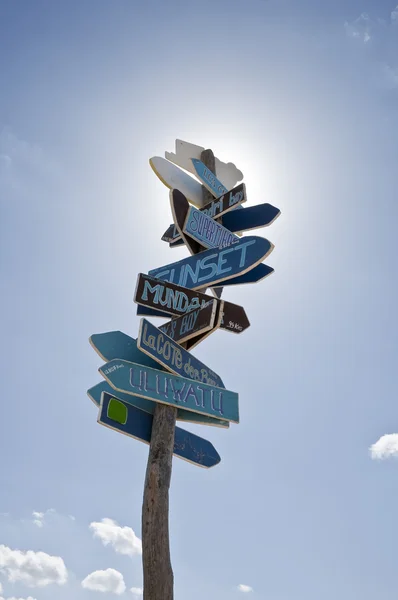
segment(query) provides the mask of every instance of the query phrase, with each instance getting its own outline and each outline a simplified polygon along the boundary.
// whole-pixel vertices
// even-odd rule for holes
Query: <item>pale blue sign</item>
[[[148,355],[168,370],[183,377],[188,377],[196,381],[206,383],[215,386],[225,388],[222,379],[215,372],[210,369],[170,337],[156,327],[146,319],[141,319],[139,334],[137,340],[137,345],[140,350]]]
[[[106,380],[101,382],[86,391],[88,396],[97,406],[100,406],[102,392],[106,392],[115,395],[118,399],[143,411],[154,415],[155,408],[157,403],[151,400],[137,396],[133,396],[119,391],[117,393]],[[177,420],[197,424],[227,428],[229,427],[229,422],[221,419],[200,414],[180,408],[177,408]]]
[[[110,393],[104,392],[102,395],[98,419],[98,423],[133,438],[143,442],[149,444],[151,438],[153,419],[152,415],[126,403],[117,398]],[[218,464],[221,460],[219,455],[213,445],[208,441],[192,433],[178,427],[175,428],[173,455],[199,466],[206,468],[210,468]]]
[[[200,211],[194,207],[190,206],[184,225],[183,229],[185,233],[200,243],[206,248],[224,248],[238,242],[240,238],[211,217]]]
[[[90,338],[90,343],[105,362],[118,358],[157,369],[163,369],[158,362],[137,348],[137,340],[120,331],[112,331],[99,334],[93,334]],[[213,426],[228,427],[227,423],[218,419],[194,413],[183,409],[179,409],[177,418],[183,421]],[[155,407],[155,403],[146,399],[129,396],[130,401],[123,396],[122,400],[127,401],[141,409],[149,412],[153,412]],[[104,381],[89,389],[87,393],[94,402],[99,404],[102,391],[109,391],[109,385]],[[190,373],[185,376],[190,378]]]
[[[100,367],[99,372],[115,390],[188,410],[209,416],[237,423],[239,422],[238,394],[228,390],[192,380],[123,360],[115,359]]]
[[[149,275],[191,289],[199,289],[213,286],[217,283],[244,274],[264,260],[273,249],[273,245],[266,239],[255,236],[242,237],[237,243],[229,247],[221,249],[209,249],[181,260],[149,271]]]
[[[206,165],[201,161],[197,159],[192,158],[191,161],[198,177],[211,192],[217,198],[222,195],[228,192],[227,188],[223,185]]]

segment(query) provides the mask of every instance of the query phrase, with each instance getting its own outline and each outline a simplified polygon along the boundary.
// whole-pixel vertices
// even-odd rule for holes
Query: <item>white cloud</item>
[[[36,599],[30,596],[26,598],[22,598],[10,597],[6,599],[8,600],[36,600]],[[5,598],[1,597],[0,596],[0,600],[6,600]]]
[[[4,545],[0,545],[0,571],[4,572],[10,582],[15,582],[19,581],[30,587],[43,587],[55,583],[61,586],[67,582],[68,574],[63,559],[60,557],[49,555],[43,552],[13,550]]]
[[[0,129],[0,186],[4,185],[8,188],[18,191],[28,190],[33,183],[39,178],[45,178],[46,182],[54,176],[59,176],[60,172],[59,166],[55,163],[52,157],[45,155],[42,149],[37,144],[31,143],[20,138],[7,128]]]
[[[111,545],[117,553],[132,556],[138,554],[142,554],[142,541],[137,537],[132,528],[126,526],[124,527],[119,526],[116,522],[108,518],[104,518],[99,522],[92,522],[89,527],[93,532],[94,537],[100,539],[104,546]]]
[[[369,42],[372,38],[373,22],[367,13],[363,13],[351,23],[346,22],[345,27],[347,35],[359,39],[365,43]]]
[[[33,523],[38,527],[43,527],[44,523],[44,513],[42,512],[33,511],[32,515],[34,518]]]
[[[37,527],[41,528],[45,525],[52,523],[54,524],[56,521],[68,519],[69,520],[75,521],[75,517],[71,515],[66,516],[59,513],[54,508],[50,508],[43,512],[35,511],[32,512],[33,522]]]
[[[125,592],[126,588],[123,576],[120,572],[111,568],[104,570],[98,570],[91,573],[83,580],[81,584],[83,588],[95,591],[113,593],[119,595]]]
[[[138,597],[142,596],[143,594],[143,588],[139,587],[133,587],[129,590],[133,593],[132,594]]]
[[[369,56],[372,62],[376,64],[381,69],[381,73],[383,77],[383,84],[387,84],[387,88],[398,88],[398,37],[397,33],[398,21],[398,4],[395,9],[391,12],[389,19],[372,18],[366,13],[362,13],[359,17],[350,23],[346,22],[344,26],[348,36],[357,40],[369,48]]]
[[[250,586],[243,584],[239,584],[238,586],[238,590],[244,593],[246,593],[253,592],[253,588]]]
[[[398,434],[384,434],[378,441],[371,445],[369,449],[371,457],[376,460],[378,459],[381,460],[393,457],[398,457]]]

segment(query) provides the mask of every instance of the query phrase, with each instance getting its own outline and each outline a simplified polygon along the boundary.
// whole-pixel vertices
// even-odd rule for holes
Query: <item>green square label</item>
[[[114,398],[112,398],[109,402],[107,410],[107,414],[108,418],[121,424],[124,425],[126,424],[128,415],[128,408],[120,401]]]

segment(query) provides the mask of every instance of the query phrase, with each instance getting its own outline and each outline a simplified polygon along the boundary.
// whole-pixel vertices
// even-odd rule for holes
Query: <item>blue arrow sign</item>
[[[226,194],[228,191],[226,187],[222,184],[212,172],[203,162],[192,157],[191,161],[198,177],[202,182],[205,187],[217,198],[223,194]]]
[[[140,327],[137,342],[137,347],[171,372],[184,377],[188,377],[198,382],[206,383],[218,387],[225,388],[221,378],[214,372],[176,342],[170,337],[156,327],[146,319],[141,319]]]
[[[92,346],[102,359],[107,362],[115,358],[119,358],[125,360],[158,369],[159,364],[144,353],[139,350],[135,339],[120,331],[111,331],[90,336],[89,341]]]
[[[241,184],[220,197],[213,200],[199,210],[214,219],[220,219],[226,212],[234,209],[242,203],[247,201],[245,184]],[[174,223],[172,223],[163,235],[161,239],[164,241],[171,242],[181,238],[180,234]]]
[[[274,272],[274,269],[264,264],[259,264],[253,269],[237,277],[220,282],[221,285],[226,286],[246,284],[256,283],[262,280],[270,275]]]
[[[239,419],[238,397],[237,393],[182,377],[126,361],[115,359],[100,367],[99,371],[109,384],[117,391],[149,399],[158,402],[199,413],[205,415],[238,423]]]
[[[222,248],[227,247],[239,241],[239,237],[232,233],[226,228],[212,218],[192,206],[189,206],[187,215],[183,227],[183,231],[206,248]]]
[[[98,418],[98,423],[131,437],[149,444],[151,438],[153,419],[152,415],[125,403],[111,394],[103,391]],[[208,441],[178,427],[175,430],[173,454],[176,456],[194,464],[205,468],[209,468],[214,466],[220,462],[220,457],[213,445]]]
[[[137,347],[137,341],[121,331],[112,331],[99,334],[93,334],[90,338],[90,342],[92,346],[102,359],[107,362],[117,358],[157,369],[164,369],[157,362],[141,351]],[[212,426],[228,427],[227,423],[218,419],[194,413],[183,409],[179,409],[177,418],[182,421]],[[127,401],[141,409],[152,413],[156,403],[129,395],[130,401],[121,395],[122,400]],[[94,402],[99,404],[100,400],[100,393],[103,391],[108,391],[106,382],[100,382],[102,383],[89,389],[87,393]],[[184,375],[189,378],[189,374]]]
[[[120,392],[115,392],[106,380],[101,382],[86,391],[88,396],[99,408],[103,391],[113,395],[114,395],[120,400],[143,411],[153,415],[157,403],[151,400],[137,396],[134,396]],[[203,424],[211,426],[215,426],[225,428],[229,428],[229,422],[224,420],[199,414],[192,411],[188,411],[182,408],[177,408],[177,420],[188,422],[195,424]]]
[[[222,218],[222,223],[225,228],[234,233],[247,231],[267,226],[273,223],[277,217],[281,214],[279,209],[267,203],[266,203],[244,208],[242,206],[240,211],[231,211],[224,214]],[[184,243],[182,239],[178,237],[175,241],[170,242],[170,247],[173,248],[181,245]]]
[[[255,236],[248,236],[241,239],[230,247],[222,249],[210,249],[170,264],[149,271],[149,275],[167,281],[192,289],[200,289],[213,286],[217,283],[242,275],[262,262],[273,249],[273,245],[266,239]]]

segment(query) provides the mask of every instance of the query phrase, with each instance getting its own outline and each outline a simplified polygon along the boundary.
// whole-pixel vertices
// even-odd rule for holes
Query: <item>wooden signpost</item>
[[[212,297],[199,292],[142,274],[138,274],[137,283],[134,300],[138,304],[137,315],[142,316],[149,316],[160,317],[185,315],[189,311],[202,306],[213,299]],[[250,325],[245,310],[240,306],[223,300],[223,313],[220,325],[221,329],[234,332],[244,332]]]
[[[186,410],[196,412],[207,416],[237,423],[239,423],[238,394],[220,387],[205,383],[201,380],[195,380],[177,376],[171,373],[117,359],[113,359],[98,369],[101,374],[115,391],[133,395],[176,407],[182,407]]]
[[[103,392],[101,397],[100,408],[97,421],[102,425],[148,444],[150,443],[152,430],[153,418],[152,414],[143,411],[123,401],[116,397],[111,393]],[[221,460],[219,455],[212,444],[206,440],[196,435],[176,426],[174,439],[173,454],[195,465],[206,468],[210,468],[218,464]]]
[[[185,245],[190,255],[180,260],[138,275],[134,299],[137,304],[137,315],[169,319],[158,327],[142,317],[137,340],[117,330],[90,336],[90,343],[105,363],[98,369],[104,380],[86,391],[98,410],[97,423],[150,445],[145,479],[142,512],[143,600],[173,600],[173,573],[170,557],[168,519],[169,493],[173,455],[204,468],[210,468],[220,463],[220,457],[212,443],[176,426],[176,420],[227,429],[231,423],[239,423],[238,393],[226,390],[222,378],[190,352],[194,347],[219,328],[239,334],[251,325],[242,307],[220,299],[222,288],[258,282],[272,273],[273,269],[262,262],[273,249],[272,243],[262,237],[250,236],[240,238],[235,234],[271,224],[279,215],[279,210],[268,203],[244,209],[241,205],[246,201],[245,184],[235,185],[244,177],[233,163],[224,163],[214,156],[212,151],[177,139],[175,154],[166,152],[166,158],[152,157],[149,164],[162,182],[170,188],[171,210],[174,222],[161,238],[172,246]],[[204,293],[209,287],[216,298]]]

